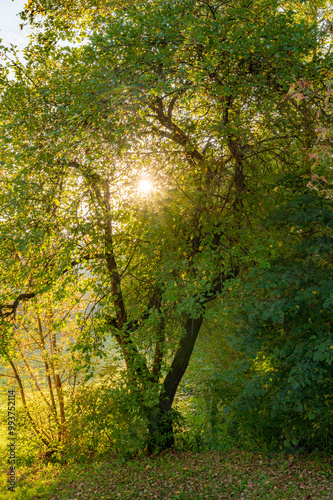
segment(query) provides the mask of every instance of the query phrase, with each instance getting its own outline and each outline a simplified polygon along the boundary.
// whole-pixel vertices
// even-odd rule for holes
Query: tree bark
[[[185,323],[185,333],[181,339],[170,369],[164,380],[162,392],[161,392],[158,405],[152,408],[148,416],[148,425],[149,435],[147,448],[150,453],[154,451],[169,449],[174,445],[174,438],[173,423],[175,415],[172,406],[175,395],[180,382],[187,368],[199,332],[203,321],[203,314],[196,318],[188,318]]]

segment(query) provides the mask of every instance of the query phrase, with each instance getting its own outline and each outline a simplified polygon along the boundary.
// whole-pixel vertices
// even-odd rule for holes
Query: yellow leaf
[[[279,247],[281,247],[283,243],[281,242],[283,241],[279,241]]]

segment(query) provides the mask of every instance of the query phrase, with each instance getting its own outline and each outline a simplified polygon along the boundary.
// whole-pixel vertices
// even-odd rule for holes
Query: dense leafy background
[[[35,28],[22,64],[11,50],[2,46],[0,121],[0,195],[1,347],[5,377],[14,377],[22,400],[22,429],[33,434],[34,451],[21,458],[28,461],[38,452],[47,459],[103,456],[109,452],[130,454],[173,446],[221,448],[236,445],[307,450],[331,448],[332,400],[332,181],[331,126],[332,108],[331,5],[327,2],[233,1],[229,3],[195,0],[122,2],[29,0],[21,18]],[[140,192],[140,180],[151,181],[150,193]]]

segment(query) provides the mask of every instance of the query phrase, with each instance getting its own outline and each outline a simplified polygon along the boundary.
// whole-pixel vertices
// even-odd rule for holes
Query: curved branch
[[[20,303],[27,300],[37,297],[39,292],[33,292],[29,293],[23,293],[19,294],[12,304],[0,305],[0,318],[7,318],[12,316],[15,317],[17,309]],[[107,258],[108,254],[98,253],[93,255],[87,255],[83,256],[80,260],[74,260],[70,263],[68,268],[64,269],[61,273],[61,276],[65,274],[69,271],[69,267],[72,268],[84,262],[91,260],[102,258]],[[49,282],[45,285],[50,285],[51,283]]]
[[[32,292],[30,293],[23,293],[18,296],[13,303],[14,304],[4,305],[0,306],[0,318],[4,318],[12,316],[16,317],[15,316],[16,312],[20,302],[36,297],[36,293]],[[7,309],[9,311],[5,312],[4,311],[2,311]]]

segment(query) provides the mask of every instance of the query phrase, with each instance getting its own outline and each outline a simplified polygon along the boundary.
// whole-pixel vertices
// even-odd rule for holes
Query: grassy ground
[[[58,465],[42,465],[27,469],[20,469],[17,474],[17,487],[14,493],[7,491],[5,486],[6,476],[2,474],[1,500],[96,500],[179,499],[252,499],[305,500],[318,499],[333,500],[333,459],[312,459],[311,457],[286,455],[273,455],[269,457],[244,451],[233,451],[220,453],[209,452],[199,453],[170,452],[153,457],[145,457],[121,463],[116,461],[86,464]]]

